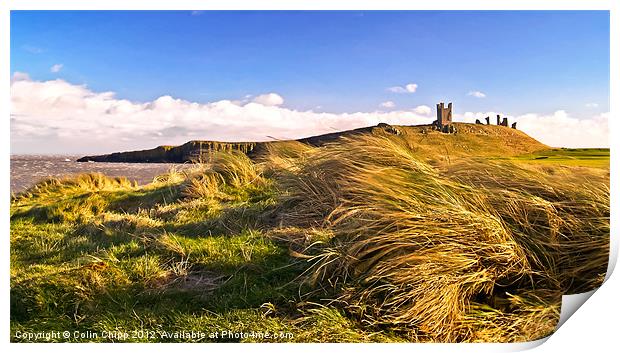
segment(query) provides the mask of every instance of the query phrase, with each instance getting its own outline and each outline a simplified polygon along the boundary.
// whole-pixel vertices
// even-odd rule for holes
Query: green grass
[[[11,211],[11,321],[12,341],[49,341],[45,338],[16,337],[17,332],[72,331],[71,338],[50,338],[57,342],[110,341],[177,342],[278,341],[336,340],[337,337],[351,335],[354,341],[390,340],[398,339],[366,332],[361,324],[351,321],[334,308],[305,311],[297,305],[304,302],[299,295],[302,284],[297,279],[306,265],[290,256],[288,246],[265,235],[265,221],[255,218],[276,204],[274,188],[257,174],[242,176],[227,174],[220,180],[214,195],[196,197],[191,189],[200,184],[187,182],[204,174],[196,170],[193,176],[166,178],[144,187],[114,181],[98,175],[80,177],[95,182],[91,185],[74,180],[46,182],[13,199]],[[178,331],[217,333],[218,337],[178,337]],[[130,338],[104,337],[101,332],[130,332]],[[99,333],[97,337],[89,336],[73,337],[74,331]],[[325,320],[325,314],[340,319],[332,323]],[[221,331],[229,331],[233,334],[222,337]],[[247,337],[234,334],[255,332]]]
[[[510,158],[512,161],[549,165],[580,166],[585,167],[604,168],[609,169],[610,155],[610,150],[603,148],[580,148],[576,149],[570,148],[553,148],[532,153],[520,155]]]
[[[406,133],[402,136],[365,136],[316,149],[295,143],[273,147],[257,162],[235,152],[214,154],[211,163],[181,172],[172,171],[139,188],[125,179],[89,174],[67,180],[46,180],[11,200],[11,340],[15,342],[329,342],[523,341],[550,335],[559,316],[559,293],[588,290],[600,285],[606,269],[609,227],[609,175],[597,168],[575,168],[573,163],[608,158],[609,150],[553,150],[499,161],[483,154],[479,159],[454,159],[447,163],[432,164]],[[541,166],[519,163],[535,156],[558,160],[558,165]],[[32,337],[22,333],[70,331],[70,337]],[[483,148],[463,137],[453,143],[468,143],[471,148]],[[191,331],[202,332],[205,336],[178,336]]]

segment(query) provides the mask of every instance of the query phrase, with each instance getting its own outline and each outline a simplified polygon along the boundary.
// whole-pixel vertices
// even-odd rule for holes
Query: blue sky
[[[401,108],[442,100],[453,100],[462,111],[505,110],[517,114],[531,112],[549,112],[561,108],[579,115],[593,110],[585,104],[596,103],[600,111],[609,111],[609,14],[602,11],[498,12],[494,11],[332,12],[202,12],[197,15],[189,11],[167,12],[14,12],[11,16],[11,71],[28,72],[33,79],[46,80],[60,77],[72,83],[84,84],[96,91],[115,91],[119,97],[141,101],[151,100],[166,94],[192,101],[204,102],[275,91],[287,98],[287,105],[299,109],[320,108],[332,112],[370,111],[382,101],[391,100]],[[420,85],[415,95],[400,95],[389,92],[385,88],[410,82]],[[473,90],[483,92],[487,98],[481,99],[466,95]],[[62,62],[63,68],[59,73],[50,73],[50,66]]]
[[[59,79],[70,85],[87,87],[78,100],[95,93],[115,91],[115,99],[150,103],[165,95],[202,104],[227,100],[247,101],[262,94],[273,92],[284,98],[280,108],[338,114],[359,112],[410,111],[420,106],[433,107],[439,101],[454,101],[455,113],[500,112],[517,117],[529,114],[543,116],[563,112],[572,118],[585,120],[609,111],[609,13],[605,11],[257,11],[11,11],[11,74],[28,75],[30,81],[41,83]],[[47,121],[52,113],[37,116],[16,109],[14,103],[12,138],[26,146],[30,139],[48,138],[56,143],[63,137],[52,132],[63,128],[59,123],[35,134],[36,120]],[[13,94],[34,91],[34,87],[12,90]],[[14,120],[28,114],[32,118],[27,122]],[[408,84],[418,85],[408,93],[404,87]],[[174,142],[191,137],[184,135],[175,137]],[[187,128],[173,123],[169,128],[180,129]],[[56,93],[66,101],[68,93]],[[389,87],[401,87],[399,94]],[[358,123],[374,120],[364,117]],[[40,107],[46,100],[35,101]],[[104,119],[86,116],[82,119]]]

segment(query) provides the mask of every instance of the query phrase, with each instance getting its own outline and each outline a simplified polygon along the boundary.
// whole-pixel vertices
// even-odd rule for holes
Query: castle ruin
[[[456,126],[452,122],[452,110],[453,106],[451,102],[446,107],[444,102],[439,102],[441,103],[436,104],[437,110],[437,118],[432,124],[432,129],[445,133],[456,133],[457,131]],[[496,117],[497,126],[509,127],[508,117],[503,117],[499,114],[497,114]],[[478,119],[474,120],[476,125],[484,125],[484,123]],[[488,115],[485,119],[486,121],[486,125],[490,125],[490,118]],[[511,128],[516,129],[517,123],[513,122],[510,126]]]
[[[497,125],[500,126],[508,127],[509,125],[508,119],[507,117],[503,117],[503,119],[498,113],[497,118]],[[518,123],[514,122],[511,124],[511,128],[516,129],[517,124]],[[489,117],[487,117],[487,125],[489,121]]]
[[[433,123],[433,129],[438,130],[445,133],[456,133],[456,129],[454,125],[452,125],[452,103],[450,102],[446,108],[444,103],[441,102],[436,105],[437,107],[437,119]]]

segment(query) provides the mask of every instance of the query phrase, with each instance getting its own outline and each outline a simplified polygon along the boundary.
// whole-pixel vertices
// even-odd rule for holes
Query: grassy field
[[[528,154],[522,154],[509,159],[518,162],[522,162],[542,164],[553,165],[576,166],[599,168],[609,169],[610,153],[610,149],[596,148],[581,148],[577,149],[563,148],[555,148],[551,149],[547,149]]]
[[[597,164],[594,169],[588,156],[604,159],[604,151],[553,150],[531,154],[540,147],[530,142],[522,150],[530,154],[500,161],[490,153],[451,154],[451,159],[420,147],[419,138],[442,139],[441,135],[409,131],[398,136],[382,133],[348,138],[319,148],[292,142],[271,145],[263,156],[253,161],[238,153],[214,153],[209,162],[186,171],[164,174],[146,186],[138,187],[127,180],[90,174],[67,179],[46,181],[11,199],[11,340],[21,342],[69,341],[218,342],[469,342],[481,341],[508,342],[532,340],[552,334],[558,320],[562,293],[584,292],[600,285],[606,272],[609,241],[609,171]],[[443,146],[480,150],[479,137],[462,134]],[[68,331],[68,336],[33,336],[42,331]],[[541,165],[534,155],[558,161]]]

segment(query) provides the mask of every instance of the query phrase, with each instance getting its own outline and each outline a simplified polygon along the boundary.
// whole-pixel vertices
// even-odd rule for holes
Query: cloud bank
[[[27,74],[15,73],[11,85],[11,137],[12,153],[104,153],[123,150],[151,148],[163,144],[180,144],[192,139],[204,139],[224,141],[267,141],[273,139],[292,139],[377,124],[383,122],[394,124],[425,124],[433,120],[424,109],[405,110],[389,112],[322,113],[311,110],[301,111],[284,107],[284,99],[275,92],[257,96],[252,100],[223,100],[204,104],[163,96],[149,102],[135,102],[117,98],[113,92],[94,92],[85,86],[72,84],[60,79],[48,81],[32,81]]]
[[[291,139],[373,125],[380,123],[411,125],[431,123],[434,119],[430,106],[421,105],[409,110],[344,113],[329,113],[310,110],[302,111],[289,108],[284,105],[284,99],[276,93],[269,93],[257,96],[250,100],[223,100],[204,104],[163,96],[148,102],[134,102],[116,97],[113,92],[94,92],[85,86],[72,84],[62,80],[32,81],[26,73],[15,73],[11,82],[11,143],[12,153],[107,153],[116,151],[151,148],[163,144],[180,144],[192,139],[203,139],[225,141],[267,141],[273,139]],[[516,117],[520,129],[549,145],[575,147],[608,146],[608,113],[586,119],[577,119],[560,110],[551,115],[528,114]],[[495,113],[468,113],[455,116],[455,120],[470,122]]]
[[[484,113],[476,112],[467,112],[464,114],[456,114],[453,120],[464,122],[472,122],[478,119],[483,122],[486,116],[490,116],[493,123],[497,114],[501,114],[502,117],[507,116],[510,124],[516,121],[518,129],[523,131],[534,138],[552,147],[609,147],[609,130],[608,123],[610,116],[609,112],[604,113],[592,116],[586,119],[581,119],[570,116],[565,110],[558,110],[551,114],[543,114],[531,113],[514,116],[496,112],[488,112]]]

